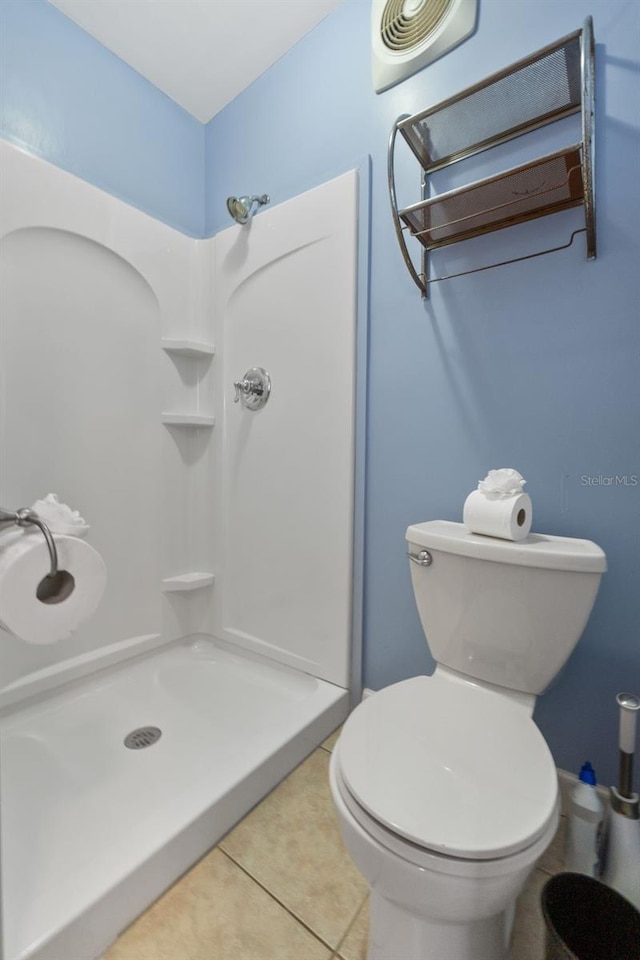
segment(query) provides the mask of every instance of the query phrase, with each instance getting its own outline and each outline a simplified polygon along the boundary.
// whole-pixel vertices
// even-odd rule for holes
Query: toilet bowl
[[[364,701],[347,721],[332,755],[330,784],[347,849],[372,888],[369,960],[428,960],[449,957],[459,960],[503,960],[507,957],[514,901],[535,863],[553,838],[559,820],[556,767],[544,740],[531,719],[529,705],[455,677],[439,668],[433,677],[419,677],[393,685]]]
[[[415,677],[387,687],[362,702],[346,721],[331,758],[330,785],[346,847],[371,888],[368,960],[507,960],[516,898],[527,877],[553,837],[560,817],[556,768],[548,746],[531,717],[537,693],[541,692],[575,646],[591,609],[606,562],[602,551],[592,542],[534,535],[516,545],[470,534],[459,524],[432,522],[408,528],[409,554],[421,559],[410,567],[423,628],[438,664],[432,676]]]

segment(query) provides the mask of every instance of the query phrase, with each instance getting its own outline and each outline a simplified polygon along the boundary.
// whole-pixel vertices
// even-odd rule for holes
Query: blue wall
[[[640,410],[639,344],[640,100],[638,89],[639,7],[636,0],[568,0],[540,5],[539,0],[481,0],[478,32],[452,53],[381,96],[374,95],[370,77],[370,4],[364,0],[347,1],[206,126],[202,126],[43,0],[0,0],[0,134],[194,236],[211,235],[228,224],[224,198],[238,192],[268,192],[277,203],[372,158],[371,265],[365,583],[365,684],[374,688],[433,668],[416,615],[405,556],[404,531],[409,523],[430,518],[460,519],[464,496],[492,466],[514,466],[524,472],[535,505],[535,530],[597,540],[607,552],[610,565],[586,633],[558,681],[538,703],[536,716],[560,766],[574,770],[590,756],[604,782],[615,779],[616,713],[613,696],[623,687],[640,692],[639,576],[640,487],[598,483],[597,478],[640,476],[638,417]],[[586,264],[582,237],[566,252],[437,285],[424,304],[402,264],[389,212],[386,185],[386,140],[395,117],[430,105],[580,26],[592,13],[598,47],[597,168],[599,257]],[[442,252],[433,269],[443,272],[564,241],[576,216],[572,211]],[[411,156],[398,154],[402,203],[417,199],[417,168]],[[559,124],[537,135],[535,149],[550,149],[566,136]],[[483,175],[486,156],[453,171],[453,179]],[[517,162],[528,148],[524,138],[505,149],[504,166]]]
[[[228,225],[224,202],[228,194],[268,192],[277,203],[372,156],[371,285],[365,576],[365,684],[374,688],[433,668],[416,614],[405,556],[404,532],[408,523],[437,517],[459,520],[465,496],[491,467],[516,466],[525,476],[534,502],[536,531],[595,539],[606,551],[610,565],[586,633],[556,684],[539,700],[535,715],[559,765],[574,770],[589,756],[605,783],[616,778],[616,693],[625,687],[640,693],[640,486],[587,485],[581,477],[640,476],[638,439],[639,391],[639,286],[640,160],[638,66],[639,14],[638,0],[573,0],[541,4],[536,0],[481,0],[477,33],[459,48],[398,87],[376,97],[370,77],[370,4],[348,0],[206,126],[207,234]],[[592,13],[597,44],[598,88],[597,170],[599,249],[598,261],[586,263],[582,236],[565,252],[440,284],[425,305],[405,270],[393,232],[386,186],[386,140],[395,117],[427,107],[580,26]],[[574,211],[493,235],[459,250],[442,251],[434,268],[442,272],[564,242],[577,215]],[[419,199],[416,163],[409,157],[399,165],[406,202]],[[565,134],[558,124],[535,137],[543,152]],[[516,162],[528,147],[524,139],[505,149],[505,166]],[[476,178],[489,160],[485,156],[455,175]]]
[[[0,135],[192,236],[202,236],[204,223],[202,198],[204,186],[204,126],[44,0],[0,0]]]

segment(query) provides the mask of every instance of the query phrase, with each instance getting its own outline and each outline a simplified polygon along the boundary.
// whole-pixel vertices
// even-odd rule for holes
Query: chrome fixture
[[[259,196],[228,197],[227,202],[227,208],[229,213],[234,220],[240,224],[246,224],[255,213],[260,206],[264,206],[270,202],[270,197],[266,194]]]
[[[404,114],[395,121],[388,142],[387,178],[393,220],[401,252],[409,273],[425,299],[429,296],[430,284],[567,249],[580,232],[586,235],[586,260],[596,259],[595,181],[594,176],[595,47],[592,18],[587,16],[582,28],[455,95],[412,116]],[[436,276],[429,275],[430,252],[574,207],[583,207],[585,225],[573,231],[565,241],[531,253]],[[541,156],[482,180],[477,179],[442,193],[434,193],[431,177],[443,169],[575,114],[581,116],[581,140],[565,144],[561,150]],[[396,137],[400,133],[421,167],[419,201],[399,210],[396,191],[395,155]],[[414,264],[405,237],[407,231],[420,245],[420,270]]]
[[[249,410],[254,411],[258,410],[265,406],[270,396],[271,384],[269,374],[262,367],[253,367],[246,372],[243,379],[234,381],[235,392],[234,403],[242,401],[243,406]]]
[[[49,552],[51,564],[50,571],[47,577],[51,579],[58,577],[58,560],[56,547],[54,539],[47,525],[31,510],[27,508],[22,508],[16,511],[10,511],[0,507],[0,523],[8,522],[13,523],[21,527],[32,525],[38,526],[45,538]]]
[[[633,819],[639,819],[638,798],[633,789],[633,752],[627,752],[628,746],[620,746],[619,791],[612,787],[612,803],[613,809]],[[632,744],[635,744],[635,715],[640,709],[640,697],[626,693],[619,693],[616,698],[617,704],[621,708],[620,725],[620,734],[622,738],[627,721],[631,729],[631,736]],[[631,804],[632,813],[627,806],[624,810],[620,809],[625,800]]]
[[[408,552],[407,555],[410,560],[415,563],[422,566],[429,566],[432,564],[433,560],[432,556],[428,550],[422,550],[416,555]]]

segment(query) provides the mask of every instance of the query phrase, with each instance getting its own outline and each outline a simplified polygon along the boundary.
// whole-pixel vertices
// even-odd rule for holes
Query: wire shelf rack
[[[498,266],[567,248],[578,231],[586,234],[587,259],[596,259],[595,203],[593,173],[594,100],[594,45],[592,21],[589,16],[580,29],[451,98],[413,116],[401,116],[392,127],[388,155],[388,181],[395,228],[406,265],[425,298],[430,284],[446,277],[429,277],[428,251],[578,206],[584,207],[585,230],[574,231],[568,243],[488,266]],[[429,177],[438,170],[576,113],[581,113],[581,140],[556,152],[436,196],[429,196]],[[400,132],[423,169],[422,200],[401,210],[397,209],[394,162],[396,137]],[[409,254],[403,231],[407,231],[421,243],[421,273],[417,271]],[[471,268],[454,276],[488,268]]]

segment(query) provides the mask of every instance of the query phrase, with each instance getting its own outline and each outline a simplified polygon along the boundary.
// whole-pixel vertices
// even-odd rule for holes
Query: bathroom
[[[196,242],[196,248],[233,227],[225,205],[229,195],[269,193],[272,202],[255,216],[251,231],[299,196],[357,171],[358,216],[355,427],[354,570],[349,609],[353,653],[350,668],[353,697],[434,670],[412,596],[404,535],[408,524],[434,519],[461,520],[463,499],[491,467],[514,466],[527,478],[536,532],[594,540],[607,554],[608,568],[586,630],[565,669],[536,705],[535,718],[559,768],[576,774],[587,757],[605,786],[616,780],[617,692],[639,686],[637,544],[640,527],[638,423],[638,192],[635,186],[640,155],[637,76],[638,7],[635,0],[575,0],[541,5],[531,0],[480,0],[476,30],[461,45],[383,94],[375,94],[371,78],[371,5],[363,0],[338,2],[312,30],[206,123],[183,110],[46,0],[4,0],[0,6],[0,146],[35,156]],[[592,15],[596,45],[596,170],[598,257],[587,263],[582,235],[565,251],[432,285],[425,301],[406,272],[393,230],[387,187],[387,140],[395,119],[432,105],[580,27]],[[166,551],[169,535],[180,554],[175,570],[213,571],[218,578],[214,500],[225,481],[218,439],[165,427],[162,452],[138,462],[140,427],[129,421],[125,441],[115,435],[120,422],[133,416],[122,397],[116,412],[104,406],[90,410],[114,450],[121,441],[132,459],[119,463],[148,477],[127,521],[137,531],[143,564]],[[434,272],[447,273],[508,258],[512,242],[524,253],[565,241],[564,213],[514,227],[434,255]],[[82,487],[56,490],[49,476],[38,476],[39,455],[23,434],[18,448],[29,469],[28,491],[20,489],[4,448],[0,465],[1,505],[18,508],[53,489],[97,527],[108,522],[110,487],[84,504]],[[197,252],[189,263],[192,282],[167,290],[167,302],[188,302],[189,337],[208,343],[207,316],[194,290],[208,290],[207,265]],[[173,636],[193,634],[217,615],[206,607],[221,583],[166,602]],[[217,379],[218,356],[192,362],[215,401],[201,412],[221,419],[221,393],[232,411],[232,380],[268,362],[258,355]],[[3,689],[56,666],[55,647],[23,646],[10,663],[2,646]],[[109,622],[96,621],[96,641],[106,648],[114,637],[150,635],[148,607],[124,634],[115,612]],[[177,404],[194,380],[190,362],[160,357]],[[402,203],[412,203],[420,182],[414,158],[401,154],[397,171]],[[298,304],[303,314],[327,282],[312,273]],[[116,329],[92,332],[105,359],[116,353]],[[325,386],[305,412],[311,423],[323,422]],[[107,277],[126,286],[127,269],[113,258]],[[138,220],[120,224],[134,257]],[[100,479],[84,473],[82,451],[75,451],[79,476],[100,491]],[[170,517],[173,526],[145,524],[145,511]],[[126,591],[127,565],[119,572],[108,567]],[[141,293],[139,300],[151,318],[153,299]],[[307,376],[324,385],[322,363]],[[151,597],[156,568],[140,591]],[[210,519],[212,534],[197,523],[203,511]],[[183,334],[177,325],[162,334],[177,339]],[[160,454],[165,458],[156,473],[149,463]],[[190,475],[180,473],[181,462],[196,465]],[[309,752],[330,731],[317,731]],[[187,255],[176,240],[175,257]],[[549,224],[561,220],[561,234]]]

